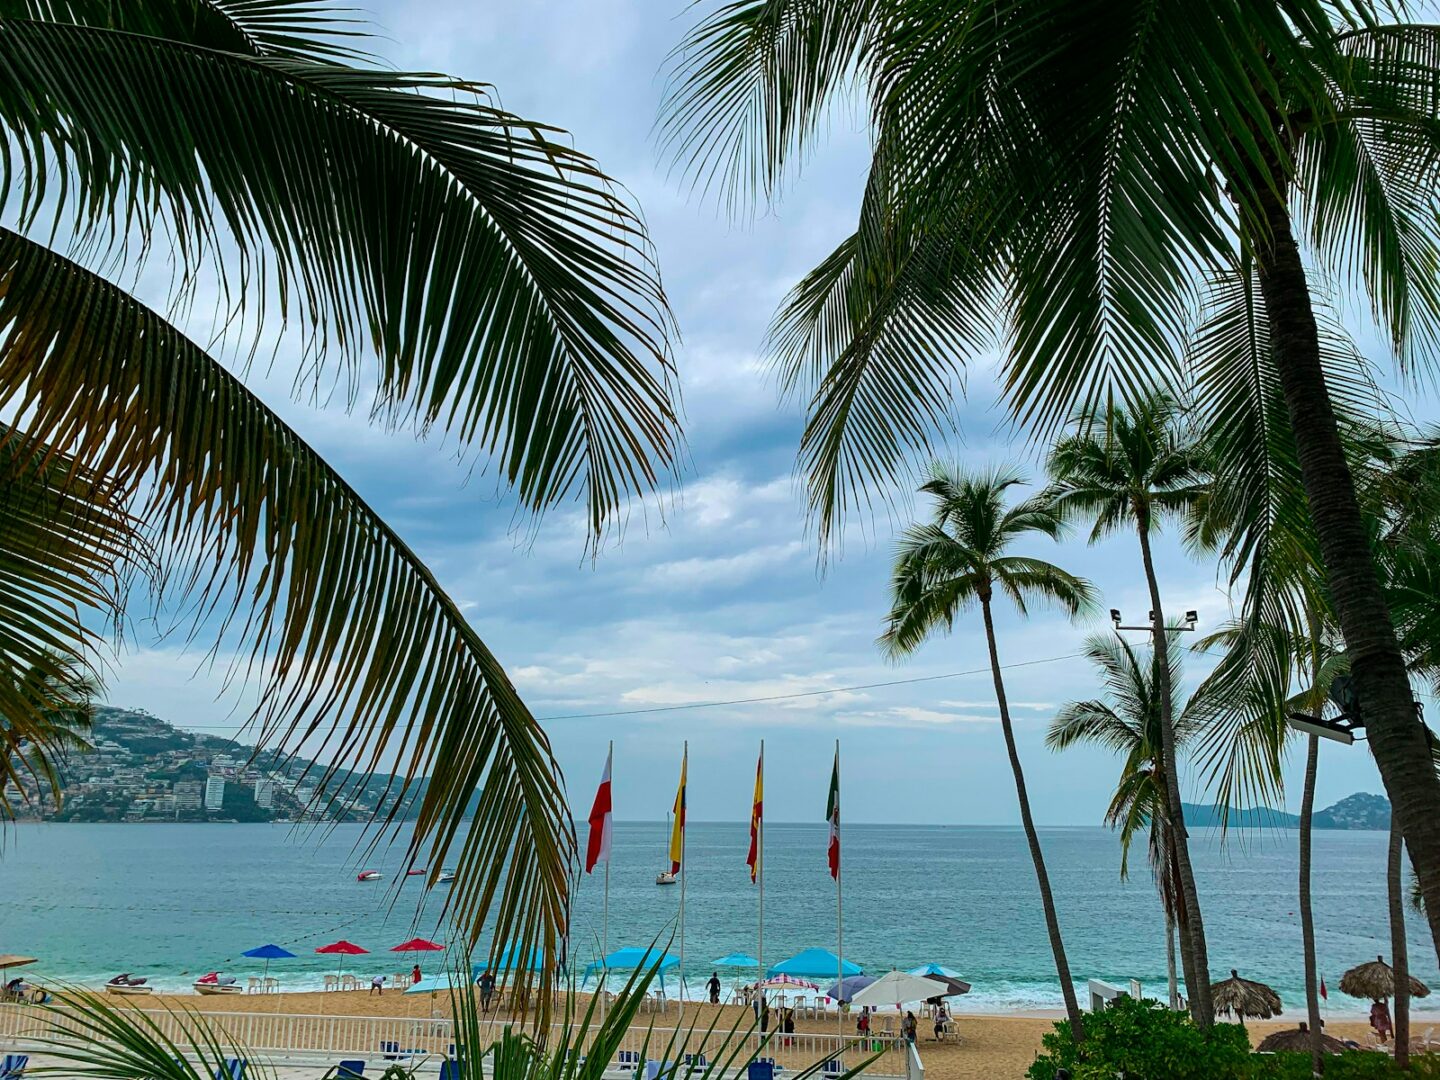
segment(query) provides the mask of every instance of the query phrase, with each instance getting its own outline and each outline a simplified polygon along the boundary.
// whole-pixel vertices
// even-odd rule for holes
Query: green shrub
[[[1085,1019],[1086,1042],[1078,1048],[1073,1041],[1069,1021],[1061,1021],[1043,1038],[1044,1052],[1026,1073],[1030,1080],[1053,1080],[1059,1068],[1069,1068],[1073,1080],[1242,1080],[1311,1080],[1310,1057],[1302,1053],[1254,1054],[1243,1026],[1224,1022],[1202,1033],[1186,1014],[1170,1010],[1159,1003],[1120,998],[1100,1013],[1088,1014]],[[1440,1055],[1413,1056],[1409,1072],[1399,1070],[1389,1056],[1372,1051],[1356,1051],[1326,1057],[1325,1080],[1440,1080]]]
[[[1118,1075],[1130,1080],[1249,1080],[1253,1058],[1245,1028],[1235,1024],[1217,1024],[1208,1031],[1200,1031],[1186,1014],[1171,1010],[1157,1002],[1120,998],[1102,1011],[1085,1016],[1085,1043],[1075,1046],[1068,1021],[1061,1021],[1043,1040],[1045,1051],[1028,1070],[1029,1080],[1053,1080],[1059,1067],[1069,1068],[1073,1080],[1114,1080]]]

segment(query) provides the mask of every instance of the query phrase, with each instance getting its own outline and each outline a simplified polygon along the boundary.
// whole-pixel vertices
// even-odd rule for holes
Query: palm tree
[[[1001,726],[1014,778],[1022,823],[1036,873],[1043,911],[1067,1012],[1077,1038],[1083,1038],[1083,1022],[1076,998],[1042,850],[1032,817],[1023,771],[1014,737],[994,630],[992,605],[997,593],[1008,598],[1023,616],[1035,600],[1055,604],[1073,616],[1093,605],[1093,592],[1089,583],[1046,561],[1007,553],[1013,544],[1033,534],[1057,540],[1063,532],[1063,522],[1048,503],[1033,498],[1006,505],[1010,489],[1024,483],[1017,475],[1004,471],[969,475],[936,463],[920,490],[935,500],[931,521],[910,527],[899,542],[892,579],[892,607],[880,643],[889,656],[896,659],[910,655],[937,629],[951,630],[957,615],[978,604],[984,625]]]
[[[1204,4],[1075,4],[1060,0],[731,0],[707,12],[676,51],[663,129],[667,152],[692,180],[743,207],[752,195],[773,198],[816,142],[835,101],[863,92],[871,124],[872,162],[854,233],[794,288],[776,318],[772,342],[784,389],[809,399],[800,458],[817,527],[827,537],[848,508],[892,487],[951,425],[954,388],[964,363],[1003,347],[1001,378],[1015,417],[1047,434],[1072,414],[1096,412],[1111,394],[1134,404],[1157,386],[1183,389],[1194,372],[1185,345],[1195,295],[1216,275],[1245,295],[1247,325],[1269,327],[1261,378],[1237,384],[1253,407],[1226,414],[1233,422],[1262,408],[1261,387],[1277,386],[1376,759],[1407,838],[1440,954],[1440,782],[1430,768],[1401,651],[1366,539],[1365,523],[1337,423],[1312,290],[1368,303],[1403,361],[1427,362],[1440,339],[1440,218],[1432,210],[1440,162],[1435,28],[1400,21],[1405,9],[1373,0],[1226,0]]]
[[[1187,919],[1178,884],[1177,843],[1170,824],[1162,745],[1161,716],[1156,659],[1153,654],[1139,655],[1119,636],[1097,635],[1086,640],[1084,654],[1100,672],[1105,697],[1065,704],[1055,718],[1045,741],[1054,750],[1061,751],[1082,743],[1096,744],[1123,756],[1120,778],[1105,817],[1106,825],[1119,830],[1122,850],[1120,876],[1127,879],[1131,844],[1142,831],[1146,834],[1149,859],[1164,910],[1169,994],[1172,1008],[1178,1001],[1175,961],[1175,921]],[[1171,715],[1175,717],[1174,736],[1177,751],[1191,742],[1204,726],[1202,710],[1176,701],[1181,674],[1181,652],[1173,637],[1167,636]]]
[[[58,807],[62,799],[61,769],[71,754],[89,752],[94,698],[100,693],[98,684],[67,668],[63,658],[53,656],[24,672],[6,688],[6,701],[17,703],[15,714],[0,713],[0,819],[13,819],[18,811],[9,794],[12,785],[22,800],[26,797],[25,777],[40,791],[43,782]]]
[[[1156,395],[1129,410],[1112,405],[1103,416],[1103,430],[1083,423],[1079,432],[1059,440],[1050,453],[1048,467],[1051,481],[1046,493],[1063,518],[1092,518],[1091,544],[1121,529],[1132,528],[1137,532],[1150,602],[1162,769],[1160,774],[1167,802],[1166,818],[1176,853],[1177,885],[1185,917],[1180,926],[1181,953],[1192,1012],[1198,1022],[1208,1023],[1213,1014],[1209,998],[1210,979],[1204,925],[1189,852],[1177,766],[1174,701],[1169,665],[1158,661],[1170,649],[1164,640],[1169,636],[1151,549],[1151,536],[1167,520],[1192,515],[1205,496],[1207,479],[1200,449],[1180,434],[1173,401]]]
[[[372,64],[361,27],[323,0],[15,0],[0,7],[0,93],[7,148],[0,254],[0,358],[1,464],[70,462],[53,480],[59,498],[97,487],[107,519],[33,530],[9,528],[8,515],[42,498],[1,486],[0,651],[15,672],[54,652],[77,672],[95,673],[94,618],[123,618],[127,585],[146,573],[169,609],[196,612],[192,629],[234,656],[234,675],[255,677],[257,741],[329,759],[316,798],[343,797],[382,764],[399,775],[380,834],[414,810],[411,864],[458,867],[450,908],[477,937],[490,914],[496,948],[540,946],[553,964],[566,913],[574,830],[550,745],[490,648],[420,558],[363,498],[200,341],[230,342],[240,364],[260,349],[295,367],[297,389],[332,384],[340,401],[370,395],[380,421],[444,435],[491,466],[528,513],[573,501],[598,545],[631,497],[652,491],[673,465],[679,436],[671,393],[671,318],[639,215],[564,134],[497,108],[483,83]],[[219,295],[219,327],[196,340],[118,283],[152,265],[160,252],[178,309],[203,288]],[[138,543],[114,542],[122,524]]]

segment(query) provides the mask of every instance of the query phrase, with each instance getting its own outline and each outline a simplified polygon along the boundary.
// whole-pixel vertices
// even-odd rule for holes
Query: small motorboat
[[[359,873],[356,878],[357,882],[363,882],[376,881],[381,879],[383,875],[380,871],[372,870],[364,870]]]
[[[106,992],[110,994],[129,996],[149,995],[154,992],[153,988],[145,984],[149,981],[144,978],[135,978],[129,973],[123,973],[108,981],[105,985]]]
[[[656,875],[655,885],[672,885],[677,883],[677,874],[669,871],[662,871]]]
[[[423,876],[428,873],[428,869],[424,868],[412,868],[406,871],[406,876]]]
[[[455,872],[451,870],[442,870],[436,879],[436,884],[449,884],[455,880]]]
[[[192,984],[193,988],[198,994],[206,996],[216,996],[230,994],[238,994],[244,991],[233,976],[221,976],[219,972],[212,971],[202,976]]]

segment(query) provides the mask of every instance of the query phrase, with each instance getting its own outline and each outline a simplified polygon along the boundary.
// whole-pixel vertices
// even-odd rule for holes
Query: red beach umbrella
[[[399,945],[392,947],[390,951],[399,952],[422,952],[445,951],[445,946],[436,942],[417,937]]]
[[[316,948],[315,952],[320,954],[355,955],[368,954],[368,950],[345,940],[341,940]],[[337,980],[343,972],[343,960],[337,971]]]

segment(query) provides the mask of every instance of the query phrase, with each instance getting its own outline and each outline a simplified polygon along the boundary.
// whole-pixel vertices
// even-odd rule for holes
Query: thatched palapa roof
[[[1393,969],[1380,957],[1375,961],[1359,965],[1343,973],[1339,986],[1341,991],[1349,996],[1373,1000],[1387,999],[1394,996],[1395,982]],[[1428,987],[1412,975],[1409,980],[1411,997],[1424,997],[1429,995]]]
[[[1237,971],[1232,969],[1231,978],[1212,984],[1211,991],[1216,1013],[1233,1015],[1242,1020],[1249,1018],[1268,1019],[1282,1011],[1283,1006],[1279,995],[1267,985],[1238,977]]]
[[[1276,1031],[1261,1041],[1256,1050],[1263,1053],[1289,1051],[1310,1053],[1312,1034],[1304,1023],[1299,1028]],[[1347,1048],[1340,1040],[1322,1033],[1321,1038],[1322,1050],[1326,1053],[1343,1053]]]

